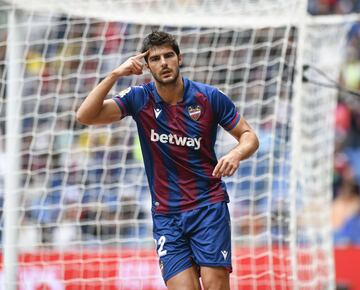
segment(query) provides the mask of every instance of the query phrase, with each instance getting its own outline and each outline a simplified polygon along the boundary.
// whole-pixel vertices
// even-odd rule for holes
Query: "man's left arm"
[[[219,177],[228,176],[232,176],[238,168],[241,161],[249,157],[257,150],[259,146],[259,142],[257,136],[253,130],[242,116],[239,121],[235,127],[228,132],[238,140],[238,144],[229,152],[218,160],[218,162],[213,172],[213,176]]]

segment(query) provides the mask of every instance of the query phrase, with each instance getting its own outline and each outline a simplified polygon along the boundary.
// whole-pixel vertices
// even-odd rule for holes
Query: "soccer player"
[[[229,274],[232,269],[230,219],[227,204],[229,200],[225,185],[221,177],[233,175],[239,166],[240,162],[253,154],[259,145],[257,136],[243,117],[239,115],[233,102],[218,89],[209,85],[192,81],[182,76],[180,70],[182,56],[174,36],[163,31],[154,31],[145,37],[141,53],[131,57],[114,70],[91,91],[77,111],[77,120],[84,124],[105,124],[118,121],[127,116],[131,116],[136,122],[152,199],[153,234],[156,241],[160,267],[165,282],[169,290],[200,290],[200,276],[204,289],[219,290],[230,290]],[[105,99],[110,90],[119,78],[131,75],[141,75],[145,66],[152,74],[154,81],[146,84],[127,88],[111,99]],[[238,144],[218,161],[214,149],[218,126],[219,124],[238,140]]]

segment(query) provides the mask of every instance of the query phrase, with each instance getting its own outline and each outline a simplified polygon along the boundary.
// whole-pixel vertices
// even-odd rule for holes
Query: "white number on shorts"
[[[158,241],[159,249],[158,248],[158,253],[159,257],[161,257],[167,254],[167,250],[164,250],[164,247],[166,240],[165,236],[161,236]]]

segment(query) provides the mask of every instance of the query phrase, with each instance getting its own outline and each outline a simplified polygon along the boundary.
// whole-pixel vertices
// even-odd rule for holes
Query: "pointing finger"
[[[140,59],[146,56],[149,52],[149,50],[146,51],[135,56],[136,59]]]

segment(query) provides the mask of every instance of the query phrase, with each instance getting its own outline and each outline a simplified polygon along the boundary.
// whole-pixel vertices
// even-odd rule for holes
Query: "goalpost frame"
[[[6,121],[6,142],[5,147],[6,157],[6,161],[4,203],[4,224],[3,251],[4,259],[3,263],[4,279],[3,281],[4,289],[11,290],[17,289],[17,284],[18,252],[17,241],[19,225],[18,223],[19,219],[20,178],[20,152],[21,114],[21,100],[20,89],[21,83],[19,79],[22,67],[21,62],[22,51],[20,41],[22,34],[21,28],[17,24],[21,13],[17,10],[12,10],[8,16],[8,25],[9,25],[6,56],[7,56],[8,68],[7,83],[8,81],[7,92]]]
[[[307,8],[308,4],[308,0],[302,2],[301,13],[298,18],[302,19],[297,27],[298,31],[297,51],[296,60],[296,69],[294,89],[293,104],[294,111],[292,117],[292,124],[293,124],[291,140],[291,148],[292,146],[291,155],[292,163],[290,174],[290,211],[289,234],[294,237],[290,241],[289,247],[291,255],[291,264],[292,274],[291,278],[293,283],[294,290],[299,289],[295,282],[298,280],[297,257],[297,244],[296,240],[297,232],[297,208],[296,204],[297,200],[297,172],[296,167],[298,160],[302,156],[296,151],[300,151],[299,144],[301,144],[298,139],[301,139],[300,130],[301,124],[300,124],[302,88],[303,84],[302,80],[304,59],[303,53],[304,49],[304,43],[306,35],[306,25],[308,18]]]

